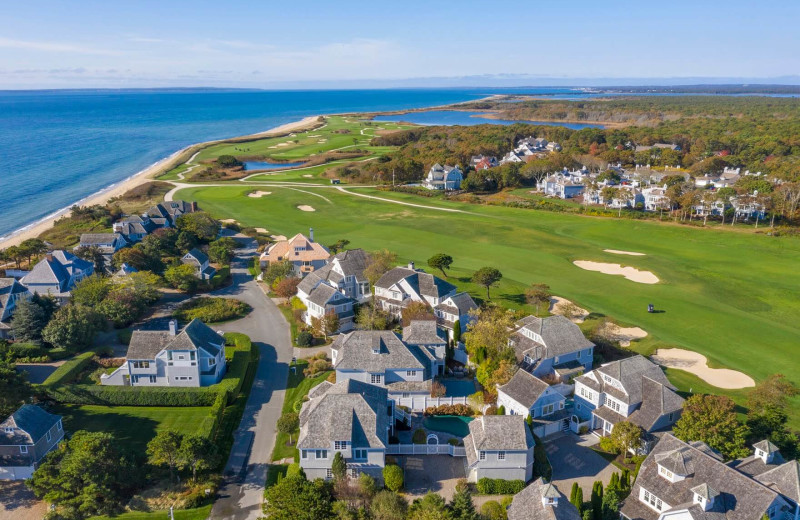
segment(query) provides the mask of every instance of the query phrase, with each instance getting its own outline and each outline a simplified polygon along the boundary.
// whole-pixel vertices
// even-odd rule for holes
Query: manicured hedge
[[[42,384],[43,387],[51,388],[69,383],[74,380],[91,361],[95,354],[92,350],[77,355],[56,369]]]
[[[483,477],[477,481],[477,489],[480,494],[515,494],[521,491],[525,486],[525,482],[522,480],[515,480],[493,479]]]
[[[444,404],[433,407],[429,407],[424,410],[424,416],[431,416],[448,415],[459,416],[464,416],[468,417],[473,416],[475,412],[470,406],[463,404],[458,404],[450,405]]]

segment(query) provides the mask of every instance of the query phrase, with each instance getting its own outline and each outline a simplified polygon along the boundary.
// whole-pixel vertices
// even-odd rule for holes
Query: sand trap
[[[283,235],[272,235],[271,238],[276,241],[286,241],[287,239],[287,237]]]
[[[605,249],[602,251],[614,254],[622,255],[639,256],[646,256],[646,254],[644,253],[635,252],[619,250],[611,249]]]
[[[607,333],[609,338],[620,343],[620,346],[629,347],[631,343],[631,341],[641,339],[647,336],[647,332],[638,327],[631,327],[625,328],[612,323],[607,326]]]
[[[260,227],[256,227],[255,230],[258,233],[268,234],[269,233],[267,229]]]
[[[267,148],[273,149],[277,148],[277,146],[270,146]]]
[[[302,176],[302,177],[307,178],[313,178],[313,175],[311,174],[305,174],[303,175]]]
[[[549,313],[560,315],[567,317],[576,323],[582,323],[589,314],[589,311],[579,307],[569,300],[557,296],[553,296],[550,301]]]
[[[308,135],[307,137],[311,138],[320,137],[321,137],[321,134],[317,134],[315,135]]]
[[[257,191],[248,194],[248,197],[254,198],[258,198],[272,194],[272,192],[264,191]]]
[[[283,142],[285,143],[279,143],[275,146],[279,147],[282,147],[289,146],[289,143]]]
[[[742,372],[728,369],[716,369],[708,367],[707,358],[701,354],[683,349],[672,348],[670,349],[658,349],[652,357],[653,361],[662,366],[684,370],[697,376],[713,386],[724,389],[739,389],[756,386],[754,380]]]
[[[234,219],[228,218],[230,219],[224,219],[219,222],[226,223],[234,223],[238,222]]]
[[[323,143],[327,142],[327,139],[322,139],[318,140],[318,143]]]
[[[654,274],[648,271],[641,271],[632,267],[623,267],[619,264],[604,263],[589,261],[574,261],[573,264],[580,268],[587,270],[600,272],[605,274],[616,275],[620,275],[631,281],[646,284],[655,284],[660,281]]]
[[[313,212],[317,211],[311,206],[307,205],[300,205],[296,208],[302,211],[309,212]]]

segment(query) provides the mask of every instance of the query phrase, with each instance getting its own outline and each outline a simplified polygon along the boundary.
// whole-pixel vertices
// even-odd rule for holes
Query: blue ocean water
[[[534,121],[491,119],[476,117],[480,112],[453,111],[441,110],[433,110],[424,112],[414,112],[397,115],[376,116],[373,120],[380,121],[400,121],[424,125],[450,125],[471,126],[485,124],[510,125],[517,123],[522,123],[536,125],[562,126],[578,130],[584,128],[603,128],[603,125],[595,124],[571,123],[561,123]]]

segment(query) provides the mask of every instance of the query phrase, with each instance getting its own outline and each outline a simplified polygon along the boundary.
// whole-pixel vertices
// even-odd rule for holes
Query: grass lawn
[[[473,205],[355,187],[351,192],[416,204],[458,210],[462,213],[412,207],[359,197],[330,188],[306,188],[307,193],[271,186],[272,195],[256,199],[243,196],[253,187],[197,188],[182,190],[179,195],[185,200],[195,200],[217,218],[235,218],[245,226],[267,227],[273,232],[290,236],[314,226],[317,241],[327,244],[346,237],[352,246],[372,250],[388,248],[398,253],[401,263],[412,259],[422,268],[429,256],[443,251],[456,259],[449,280],[479,298],[485,298],[485,290],[468,281],[473,271],[483,266],[495,266],[505,275],[502,282],[490,293],[497,302],[516,308],[524,307],[523,289],[533,282],[549,283],[553,293],[570,299],[580,306],[615,319],[621,324],[639,326],[651,334],[632,348],[646,355],[661,347],[684,347],[707,355],[712,366],[741,370],[758,380],[778,371],[800,384],[800,361],[793,354],[800,334],[800,301],[794,288],[800,286],[800,239],[743,233],[731,233],[650,222],[580,216],[505,207]],[[580,269],[571,263],[575,260],[589,260],[622,264],[653,272],[662,282],[653,285],[639,284],[623,278]],[[605,253],[604,249],[644,252],[647,256],[635,257]],[[646,313],[647,303],[653,303],[661,313]],[[316,212],[298,211],[297,206],[310,204]],[[791,425],[800,428],[800,412]],[[800,398],[793,403],[800,411]]]
[[[304,360],[298,360],[297,364],[296,373],[289,372],[285,397],[282,409],[282,413],[299,412],[302,400],[314,386],[319,384],[327,379],[331,372],[327,371],[316,376],[307,378],[303,375],[303,369],[309,364]],[[272,460],[275,461],[286,458],[293,457],[297,460],[297,450],[294,444],[290,446],[286,445],[289,440],[288,436],[281,433],[277,433],[275,445],[272,455]],[[292,440],[296,445],[297,437],[296,432]]]
[[[112,516],[98,516],[89,518],[88,520],[165,520],[169,519],[169,511],[156,511],[152,512],[130,512],[111,517]],[[212,504],[195,509],[179,510],[174,510],[174,516],[175,520],[204,520],[209,516],[212,506]]]
[[[159,430],[175,430],[186,434],[195,433],[198,427],[209,412],[209,407],[143,407],[79,405],[58,405],[55,412],[64,416],[64,427],[69,433],[80,430],[111,433],[120,444],[138,453],[144,453],[147,444]]]

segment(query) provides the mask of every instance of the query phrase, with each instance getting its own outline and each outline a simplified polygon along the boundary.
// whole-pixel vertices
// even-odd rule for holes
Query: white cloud
[[[0,48],[6,48],[30,50],[46,52],[67,53],[95,55],[112,55],[116,53],[107,49],[100,49],[64,42],[29,41],[12,39],[0,37]]]

